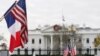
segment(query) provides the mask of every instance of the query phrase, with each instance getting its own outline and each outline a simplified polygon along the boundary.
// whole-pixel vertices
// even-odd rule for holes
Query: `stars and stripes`
[[[63,56],[67,56],[69,52],[68,46],[65,50],[64,48],[64,52]]]
[[[21,40],[22,44],[29,42],[28,41],[27,37],[28,35],[27,25],[27,21],[26,12],[23,7],[21,7],[21,5],[24,6],[26,5],[24,5],[25,3],[19,1],[19,3],[16,3],[16,4],[12,9],[11,11],[14,16],[18,22],[19,21],[21,24],[21,31],[20,32],[21,36]],[[25,0],[23,0],[23,1],[24,1]]]
[[[64,52],[63,56],[69,56],[67,55],[75,56],[76,54],[76,46],[70,47],[72,46],[67,45],[69,46],[65,49],[64,48]]]
[[[6,21],[8,28],[11,34],[10,42],[10,46],[9,49],[12,53],[14,49],[15,48],[20,46],[24,47],[24,44],[28,42],[28,34],[27,21],[26,8],[25,0],[19,0],[19,1],[14,3],[10,8],[4,15],[4,17]]]
[[[71,50],[71,56],[75,56],[76,54],[76,46],[74,46]]]

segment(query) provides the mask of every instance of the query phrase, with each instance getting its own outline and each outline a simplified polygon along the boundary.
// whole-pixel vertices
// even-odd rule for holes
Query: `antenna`
[[[65,18],[63,12],[63,8],[62,10],[62,27],[65,28],[64,21],[65,23]]]
[[[63,12],[63,8],[62,10],[62,21],[65,22],[65,18]]]

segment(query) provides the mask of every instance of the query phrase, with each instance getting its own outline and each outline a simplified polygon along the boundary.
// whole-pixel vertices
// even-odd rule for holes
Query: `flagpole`
[[[0,18],[0,23],[4,19],[4,16],[6,16],[10,12],[11,9],[8,9],[7,12],[5,12],[5,14]],[[13,5],[11,6],[13,8],[18,1],[16,0]],[[12,6],[13,6],[13,7]]]
[[[4,18],[3,15],[0,19],[0,23]]]
[[[62,23],[62,33],[60,39],[60,54],[62,54],[62,47],[63,41],[62,43],[63,33],[63,21]],[[61,19],[61,21],[62,21],[62,20]]]
[[[72,49],[71,55],[76,55],[76,50],[74,48],[75,48],[75,40],[74,39],[75,39],[75,32],[76,32],[75,26],[74,25],[71,25],[71,42],[70,43],[71,43],[71,49]],[[75,52],[74,54],[72,53]],[[74,50],[73,50],[74,49]]]
[[[63,12],[63,8],[62,11],[62,32],[61,43],[61,51],[63,47],[63,40],[62,39],[64,34],[66,34],[65,30],[66,32],[65,23],[65,18]]]

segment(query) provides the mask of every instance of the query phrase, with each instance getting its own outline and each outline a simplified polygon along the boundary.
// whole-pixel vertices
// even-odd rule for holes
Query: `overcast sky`
[[[46,24],[52,25],[57,24],[61,24],[62,22],[62,12],[63,10],[63,14],[64,16],[66,21],[64,22],[67,24],[79,24],[81,26],[85,24],[87,26],[89,26],[95,28],[100,28],[100,0],[26,0],[27,7],[28,23],[29,29],[31,29],[35,28],[39,25],[43,25],[42,26]],[[0,0],[0,17],[4,14],[9,7],[13,4],[15,0]],[[0,25],[2,25],[1,22]]]
[[[65,24],[79,24],[77,25],[81,26],[85,24],[87,26],[89,26],[95,28],[100,28],[100,0],[25,0],[27,1],[26,3],[27,7],[28,23],[28,27],[29,29],[33,29],[37,27],[39,25],[43,26],[44,25],[49,24],[47,25],[62,24],[62,13],[65,18]],[[4,16],[3,15],[7,10],[14,2],[16,0],[0,0],[0,17]],[[0,35],[2,35],[6,38],[8,38],[7,40],[11,39],[9,37],[10,35],[6,26],[5,20],[4,20],[0,22]],[[8,40],[7,44],[9,42]],[[63,10],[63,14],[62,12]]]

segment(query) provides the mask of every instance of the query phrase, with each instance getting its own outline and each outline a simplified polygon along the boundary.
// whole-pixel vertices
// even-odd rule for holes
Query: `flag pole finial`
[[[3,15],[0,19],[0,23],[4,18]]]

